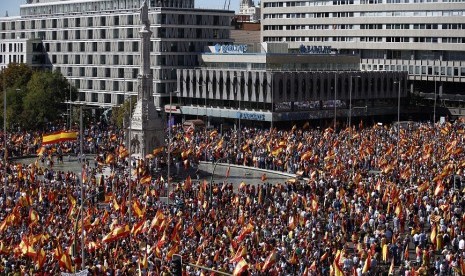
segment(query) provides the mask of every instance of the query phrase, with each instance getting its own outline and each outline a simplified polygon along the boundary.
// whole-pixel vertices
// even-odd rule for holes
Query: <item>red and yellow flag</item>
[[[103,238],[102,241],[102,242],[107,243],[126,237],[130,234],[130,229],[128,224],[117,227]]]
[[[145,229],[144,230],[145,220],[142,220],[136,224],[134,224],[131,230],[131,234],[134,236],[138,236],[136,235],[143,233]]]
[[[262,268],[262,272],[264,272],[270,268],[275,262],[276,264],[277,256],[276,252],[274,249],[266,259],[264,264]]]
[[[371,254],[368,254],[367,258],[366,258],[362,272],[363,273],[368,273],[369,269],[370,271],[371,265]]]
[[[146,175],[142,177],[141,176],[140,183],[141,184],[150,184],[152,179],[152,176],[149,174]]]
[[[144,216],[145,214],[145,209],[143,209],[139,201],[136,199],[133,204],[133,207],[132,205],[135,214],[140,218]]]
[[[333,262],[333,267],[334,275],[337,276],[344,276],[344,273],[342,268],[340,264],[341,252],[338,250],[336,254],[336,256]]]
[[[42,136],[42,145],[53,144],[66,141],[72,141],[77,140],[77,132],[72,131],[74,132],[60,131],[62,132],[58,132],[45,135]]]
[[[43,267],[43,265],[45,262],[46,258],[46,254],[44,249],[42,248],[40,248],[40,251],[39,249],[37,255],[36,259],[36,263],[39,269]]]
[[[68,253],[66,252],[62,252],[62,253],[59,257],[59,266],[67,271],[71,272],[75,272],[73,270],[72,262],[70,257]]]
[[[36,210],[35,212],[35,210],[31,208],[29,212],[29,217],[31,224],[36,224],[39,220],[39,216],[37,212]]]
[[[233,272],[233,276],[239,275],[248,269],[248,263],[243,259],[241,259],[237,264]]]
[[[436,228],[437,228],[435,224],[434,224],[431,226],[432,228],[430,236],[430,239],[433,244],[436,244],[436,238],[437,234],[436,230],[437,232]]]
[[[238,262],[244,257],[247,255],[247,250],[246,246],[241,246],[237,251],[233,258],[231,258],[230,263],[233,263]]]

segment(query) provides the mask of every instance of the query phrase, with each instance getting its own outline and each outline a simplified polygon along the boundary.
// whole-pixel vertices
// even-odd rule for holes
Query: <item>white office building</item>
[[[77,102],[98,107],[107,107],[121,104],[128,95],[136,95],[138,90],[137,81],[140,65],[140,42],[139,31],[141,27],[139,16],[139,9],[145,1],[139,0],[29,0],[28,4],[20,5],[20,16],[0,18],[0,67],[3,68],[12,62],[23,63],[38,67],[45,67],[62,72],[79,91]],[[169,0],[165,1],[147,0],[149,8],[149,17],[153,34],[151,41],[151,68],[154,79],[154,92],[155,104],[158,108],[168,101],[169,93],[176,89],[176,69],[197,66],[199,53],[203,52],[206,47],[219,43],[230,43],[230,22],[234,15],[233,11],[194,9],[194,0]]]
[[[339,54],[328,48],[306,48],[296,52],[288,48],[288,43],[261,43],[255,44],[216,45],[209,47],[209,51],[200,56],[202,68],[178,69],[178,88],[181,103],[164,107],[186,119],[203,119],[207,124],[238,126],[242,120],[243,125],[268,127],[273,125],[287,126],[292,122],[318,120],[350,122],[352,117],[362,118],[391,116],[397,113],[399,100],[407,97],[406,86],[407,72],[360,72],[359,55]]]
[[[263,42],[287,41],[293,49],[302,46],[329,46],[337,49],[341,53],[359,54],[361,58],[360,67],[361,71],[407,71],[409,75],[408,89],[414,95],[430,99],[432,104],[435,95],[439,105],[452,116],[465,116],[465,1],[451,0],[301,0],[263,0],[261,4],[262,12],[262,29],[261,38]]]

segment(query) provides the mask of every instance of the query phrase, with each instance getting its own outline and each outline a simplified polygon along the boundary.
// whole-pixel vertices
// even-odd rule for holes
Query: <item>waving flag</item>
[[[274,249],[266,259],[264,264],[262,268],[262,272],[264,272],[270,268],[276,261],[277,257],[276,251]]]
[[[42,145],[53,144],[66,141],[73,141],[77,140],[77,132],[73,132],[61,131],[62,132],[58,132],[45,135],[42,136]]]
[[[73,269],[71,258],[67,252],[62,252],[62,253],[59,257],[59,266],[64,269],[70,272],[74,272]]]
[[[136,199],[133,203],[132,208],[133,206],[134,213],[140,218],[144,216],[145,214],[145,208],[143,208],[140,202]]]
[[[34,224],[38,222],[39,221],[39,217],[38,213],[34,209],[30,209],[29,214],[29,218],[31,222],[31,224]]]
[[[129,235],[131,231],[130,230],[129,225],[125,225],[117,227],[103,238],[102,241],[102,242],[107,243],[123,238]]]
[[[233,274],[234,276],[239,275],[248,269],[248,263],[243,259],[241,259],[237,264],[234,269]]]
[[[371,265],[371,254],[368,254],[368,255],[365,261],[363,268],[362,273],[368,273],[369,269],[370,271]]]

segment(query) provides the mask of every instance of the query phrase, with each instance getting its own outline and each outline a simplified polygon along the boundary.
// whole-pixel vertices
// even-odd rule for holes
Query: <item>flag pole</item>
[[[80,208],[81,222],[81,270],[83,270],[85,265],[85,250],[84,245],[85,247],[84,232],[84,218],[82,215],[82,211],[84,204],[84,179],[82,179],[81,182],[81,204]],[[81,157],[82,159],[83,151],[83,107],[84,106],[80,105],[80,151]],[[84,165],[85,167],[85,162]],[[81,178],[83,177],[82,175]]]

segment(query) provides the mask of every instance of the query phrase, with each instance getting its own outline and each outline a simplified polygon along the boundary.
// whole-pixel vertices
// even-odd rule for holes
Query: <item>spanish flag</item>
[[[417,188],[418,192],[425,192],[429,187],[429,183],[426,181],[422,182]]]
[[[342,268],[340,264],[341,252],[338,250],[336,254],[336,256],[333,262],[333,267],[334,275],[337,276],[344,276],[344,273]]]
[[[365,261],[363,268],[362,273],[366,273],[370,270],[371,266],[371,254],[369,253]]]
[[[248,263],[243,259],[241,259],[237,264],[234,269],[233,274],[235,276],[235,275],[239,275],[248,269]]]
[[[63,252],[59,257],[59,266],[67,271],[72,272],[74,272],[72,265],[72,261],[68,253],[67,252]]]
[[[103,238],[102,241],[102,242],[107,243],[109,243],[125,237],[130,235],[130,230],[129,225],[125,224],[127,225],[117,227]]]
[[[436,235],[437,237],[436,228],[436,224],[433,224],[431,227],[431,232],[430,237],[431,243],[434,243],[432,244],[436,245]]]
[[[275,250],[274,249],[266,259],[261,271],[264,272],[265,272],[275,263],[277,259],[277,255]]]
[[[145,214],[145,208],[143,208],[139,201],[136,199],[133,203],[132,208],[133,206],[134,213],[140,218],[144,216]]]
[[[39,216],[37,212],[33,209],[31,208],[29,212],[29,217],[31,224],[34,224],[38,222],[39,220]]]
[[[38,269],[42,268],[45,262],[46,258],[46,254],[43,248],[40,248],[40,250],[38,250],[36,258],[36,265],[40,268]]]
[[[45,135],[42,136],[42,145],[53,144],[66,141],[72,141],[77,140],[77,132],[71,131],[73,132],[64,131],[60,131],[62,132],[57,132]]]

